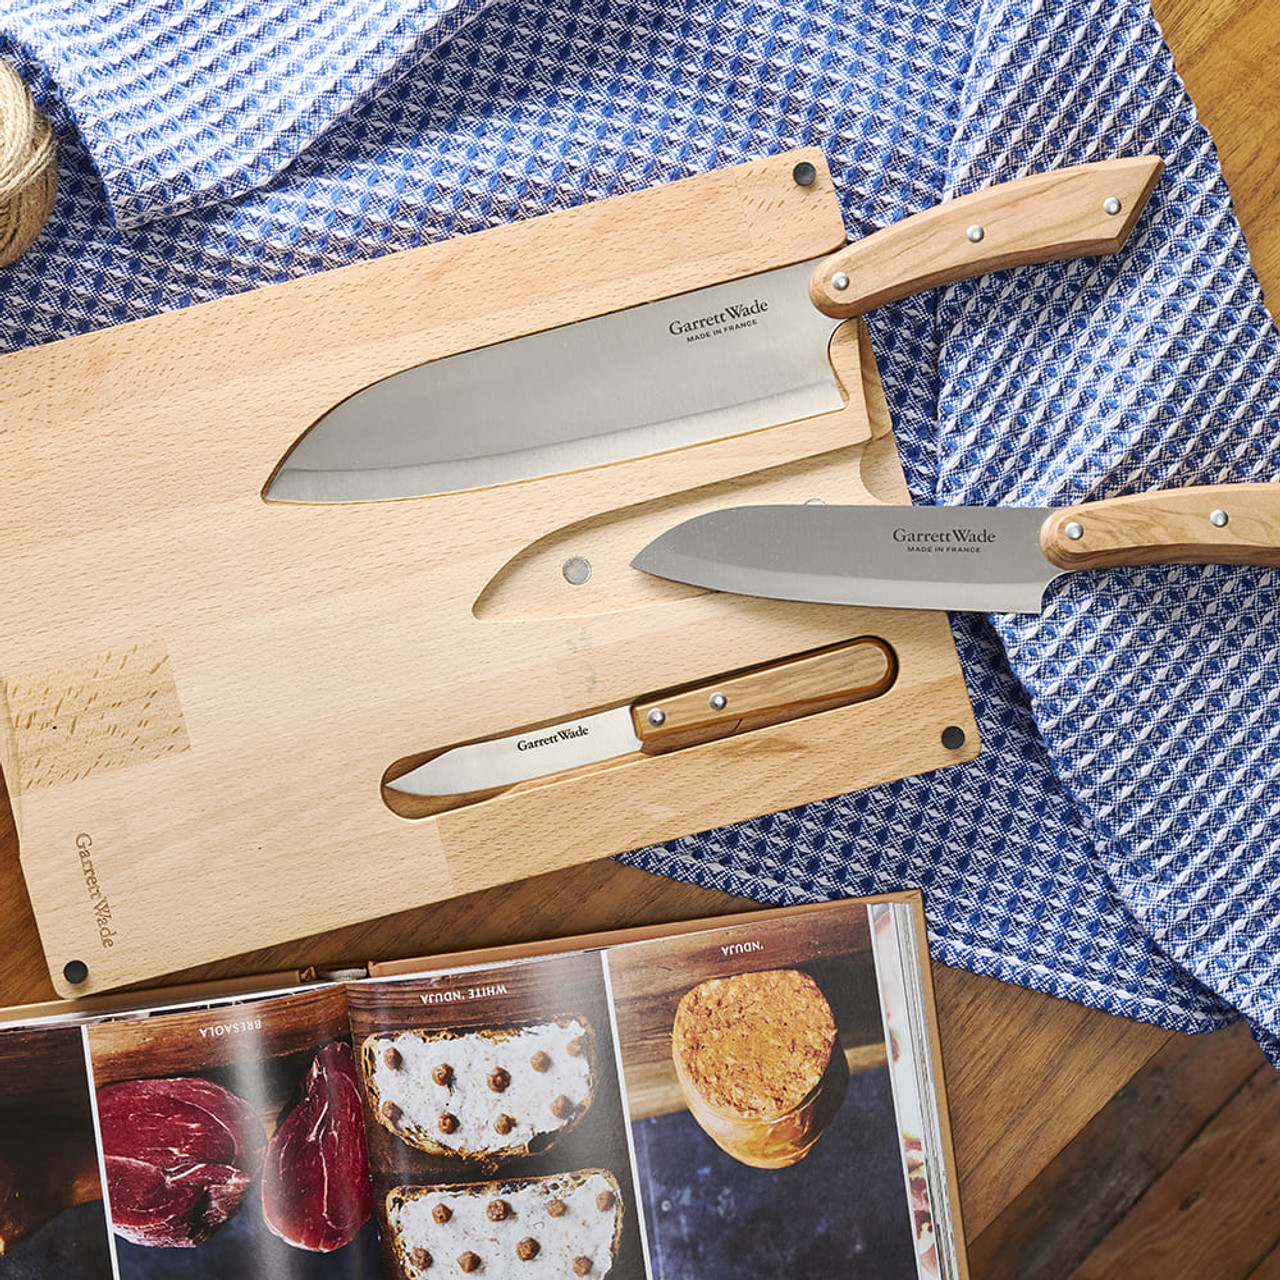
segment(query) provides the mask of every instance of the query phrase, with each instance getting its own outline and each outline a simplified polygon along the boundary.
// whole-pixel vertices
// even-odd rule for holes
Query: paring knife
[[[322,503],[397,499],[485,487],[649,455],[839,410],[845,401],[827,353],[832,334],[843,320],[906,295],[996,269],[1049,260],[1115,252],[1127,239],[1163,168],[1159,156],[1142,156],[1078,166],[1017,179],[942,204],[853,242],[835,254],[435,360],[397,373],[359,390],[319,418],[287,453],[263,491],[267,500]]]
[[[420,796],[461,796],[489,791],[639,751],[653,755],[878,697],[891,687],[898,671],[894,651],[879,638],[863,637],[844,643],[573,720],[450,748],[386,784],[390,789]]]
[[[632,559],[633,566],[656,576],[727,592],[788,600],[891,608],[1040,613],[1044,588],[1064,571],[1159,563],[1217,563],[1280,566],[1280,484],[1237,484],[1158,491],[1059,508],[1022,508],[784,505],[728,508],[695,517],[663,533]]]

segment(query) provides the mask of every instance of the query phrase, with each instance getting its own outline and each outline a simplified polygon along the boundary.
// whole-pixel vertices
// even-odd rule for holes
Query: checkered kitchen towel
[[[884,308],[869,318],[916,501],[1051,504],[1196,482],[1278,478],[1280,354],[1215,157],[1144,0],[374,0],[7,0],[0,42],[55,122],[62,147],[60,204],[37,245],[1,277],[0,347],[20,347],[804,144],[826,150],[852,235],[1000,179],[1063,164],[1156,150],[1169,167],[1127,250],[1113,257],[1010,271]],[[1044,617],[956,617],[953,623],[985,743],[975,763],[632,853],[634,864],[771,901],[794,901],[920,884],[926,892],[934,953],[943,960],[1131,1016],[1194,1031],[1244,1016],[1280,1063],[1280,580],[1269,570],[1186,567],[1079,573],[1053,586]]]

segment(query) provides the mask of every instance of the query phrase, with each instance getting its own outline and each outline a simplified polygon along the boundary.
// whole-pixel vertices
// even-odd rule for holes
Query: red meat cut
[[[112,1223],[117,1233],[137,1244],[147,1246],[193,1247],[204,1241],[237,1211],[260,1167],[267,1136],[250,1105],[224,1087],[199,1077],[124,1081],[97,1089],[97,1105]]]
[[[372,1213],[372,1192],[363,1118],[352,1047],[342,1041],[329,1044],[317,1053],[301,1085],[298,1100],[281,1121],[268,1146],[262,1183],[263,1217],[272,1231],[293,1246],[328,1253],[351,1242]]]

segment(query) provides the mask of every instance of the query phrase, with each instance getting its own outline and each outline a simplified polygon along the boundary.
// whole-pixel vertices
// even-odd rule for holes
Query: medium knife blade
[[[263,492],[268,501],[322,503],[390,500],[480,488],[642,457],[838,410],[845,400],[827,354],[831,335],[844,319],[893,299],[1000,267],[1118,250],[1130,232],[1163,167],[1159,157],[1144,156],[1084,165],[1021,178],[956,199],[882,229],[828,256],[434,360],[368,384],[323,414],[284,456]]]
[[[598,713],[519,733],[451,747],[385,783],[389,789],[417,796],[440,797],[475,795],[635,752],[654,754],[689,746],[880,696],[892,686],[897,674],[896,656],[885,642],[872,636],[846,642]]]
[[[1128,496],[1061,508],[1017,508],[785,505],[730,508],[703,514],[665,531],[632,560],[633,567],[657,576],[725,592],[806,602],[891,608],[1040,613],[1046,586],[1062,573],[1078,569],[1165,563],[1211,563],[1280,565],[1280,483],[1192,487]]]

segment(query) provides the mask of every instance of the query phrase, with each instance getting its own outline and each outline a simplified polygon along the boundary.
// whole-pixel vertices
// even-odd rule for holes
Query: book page
[[[582,953],[353,985],[348,991],[352,1030],[365,1094],[376,1215],[383,1229],[386,1275],[416,1280],[475,1273],[490,1280],[560,1276],[641,1280],[645,1273],[607,992],[598,952]]]
[[[903,1155],[903,1180],[912,1209],[920,1280],[960,1280],[965,1271],[964,1259],[957,1247],[958,1213],[948,1172],[948,1142],[940,1102],[941,1082],[935,1075],[935,1049],[930,1032],[930,1008],[924,997],[925,976],[919,968],[925,943],[923,918],[908,903],[883,903],[869,907],[891,1077]]]
[[[123,1280],[222,1280],[268,1276],[280,1280],[374,1280],[381,1272],[376,1226],[372,1220],[367,1151],[343,987],[328,986],[275,998],[99,1022],[84,1027],[116,1276]]]
[[[88,1078],[80,1027],[64,1026],[8,1030],[0,1033],[0,1280],[26,1280],[30,1277],[58,1276],[60,1280],[111,1280],[113,1271],[103,1204]]]
[[[766,916],[741,926],[607,949],[606,953],[653,1280],[775,1280],[780,1276],[874,1277],[878,1280],[917,1280],[912,1219],[903,1183],[902,1159],[866,908],[855,906],[777,920]]]
[[[46,1022],[0,1031],[0,1280],[60,1279],[433,1280],[443,1276],[649,1280],[762,1280],[791,1275],[910,1280],[966,1275],[919,895],[889,895],[626,932],[547,944],[417,962],[384,976],[275,990],[149,1010],[69,1011],[84,1023]]]

